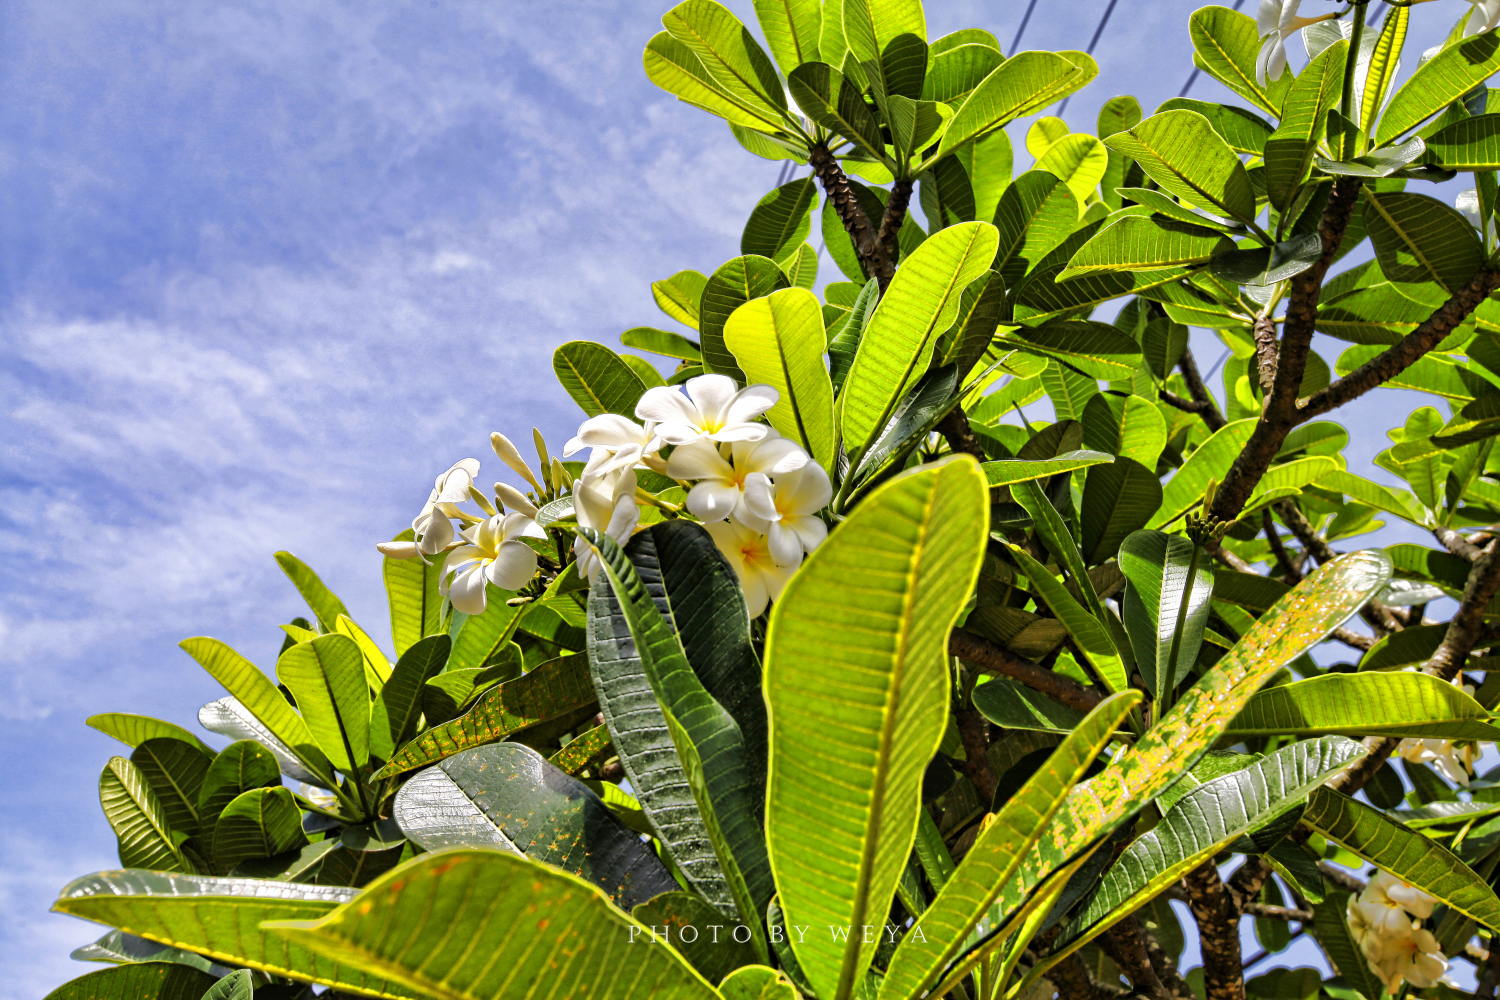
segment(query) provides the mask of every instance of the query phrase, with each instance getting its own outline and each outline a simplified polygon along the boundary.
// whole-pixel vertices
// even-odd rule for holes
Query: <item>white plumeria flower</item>
[[[1384,955],[1374,966],[1393,994],[1398,990],[1403,980],[1418,988],[1433,987],[1447,972],[1447,963],[1434,936],[1428,931],[1412,925],[1405,934],[1387,938],[1384,943]]]
[[[377,542],[377,549],[388,557],[400,559],[434,555],[447,549],[455,541],[451,519],[461,516],[454,505],[471,499],[469,491],[480,468],[479,460],[467,458],[456,463],[437,477],[427,502],[412,523],[414,542]]]
[[[745,506],[745,486],[751,478],[788,473],[804,467],[809,461],[807,453],[794,442],[771,431],[759,441],[735,441],[725,446],[716,447],[712,441],[704,438],[676,447],[666,463],[666,474],[674,479],[697,480],[686,500],[687,509],[705,523],[722,520],[732,515],[749,525],[765,530]],[[722,453],[722,449],[729,452],[729,461]]]
[[[1500,24],[1500,0],[1467,0],[1473,5],[1473,9],[1469,15],[1464,33],[1464,37],[1469,37],[1492,30]]]
[[[642,396],[636,407],[636,417],[656,422],[656,433],[664,443],[682,445],[704,438],[715,442],[758,441],[767,436],[770,427],[753,422],[779,401],[779,391],[768,385],[756,384],[737,391],[733,378],[712,373],[686,381],[686,395],[669,386],[652,387]]]
[[[768,523],[767,537],[771,554],[780,566],[794,568],[799,565],[804,552],[811,553],[827,538],[827,526],[816,514],[831,501],[833,493],[829,476],[821,466],[809,461],[799,469],[776,476],[774,482],[764,475],[752,475],[746,485],[745,504],[755,516]]]
[[[450,556],[440,586],[440,594],[449,597],[456,610],[469,615],[482,613],[486,607],[485,583],[489,582],[504,590],[515,591],[524,586],[536,573],[538,558],[536,552],[521,539],[525,537],[546,538],[545,532],[530,518],[518,512],[493,516],[462,533],[468,544],[458,547]]]
[[[778,597],[796,567],[781,567],[772,556],[766,536],[734,520],[728,520],[705,524],[706,529],[734,569],[739,579],[750,617],[757,617],[764,611],[769,601]]]
[[[652,461],[662,442],[655,433],[655,422],[647,420],[644,426],[617,414],[604,414],[587,420],[579,427],[578,434],[567,443],[563,452],[563,457],[570,457],[586,446],[593,449],[582,476],[601,475],[638,464],[660,464]]]
[[[1468,743],[1459,746],[1453,741],[1431,738],[1423,739],[1410,738],[1402,740],[1396,752],[1407,762],[1429,764],[1449,781],[1465,787],[1469,784],[1474,765],[1480,755],[1478,744]]]
[[[1258,33],[1263,40],[1256,62],[1256,80],[1263,87],[1270,80],[1278,80],[1286,68],[1287,58],[1285,43],[1287,38],[1308,26],[1332,18],[1332,14],[1309,18],[1297,15],[1301,0],[1261,0],[1257,15]]]
[[[579,479],[574,485],[573,508],[579,525],[604,532],[618,544],[624,546],[639,524],[640,514],[635,498],[637,479],[634,469],[622,468],[608,474]],[[592,546],[583,537],[578,537],[573,545],[579,573],[593,583],[602,565]]]

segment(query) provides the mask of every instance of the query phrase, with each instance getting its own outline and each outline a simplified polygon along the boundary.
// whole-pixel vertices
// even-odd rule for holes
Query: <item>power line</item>
[[[1017,52],[1022,37],[1031,17],[1038,0],[1030,0],[1028,7],[1012,43],[1011,50],[1013,56]]]
[[[1110,0],[1086,50],[1086,54],[1091,56],[1115,8],[1117,0]],[[1061,103],[1057,112],[1060,118],[1066,111],[1071,95],[1068,95]]]
[[[1183,87],[1179,92],[1178,97],[1185,97],[1196,81],[1200,74],[1200,70],[1195,67]],[[1236,0],[1233,9],[1237,11],[1242,7],[1244,0]]]

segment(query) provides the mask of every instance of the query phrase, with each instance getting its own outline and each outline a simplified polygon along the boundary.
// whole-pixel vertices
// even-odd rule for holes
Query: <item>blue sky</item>
[[[389,633],[374,544],[410,522],[436,474],[466,455],[499,472],[486,440],[493,429],[523,440],[534,424],[558,448],[582,417],[551,376],[550,352],[572,338],[612,343],[629,326],[669,323],[654,309],[648,283],[687,267],[707,272],[737,253],[742,222],[779,169],[740,150],[722,123],[659,92],[644,79],[639,56],[666,2],[327,3],[12,0],[0,36],[0,613],[0,754],[10,767],[0,801],[0,997],[34,997],[89,969],[66,956],[100,931],[45,910],[69,878],[119,864],[95,795],[98,770],[123,747],[82,725],[98,711],[140,712],[194,726],[198,706],[223,694],[175,645],[184,636],[214,634],[269,668],[281,639],[275,625],[305,611],[270,556],[287,548],[311,564],[374,634]],[[1097,107],[1114,94],[1135,93],[1148,110],[1177,93],[1189,73],[1188,0],[1120,4],[1098,53],[1102,76],[1067,109],[1075,130],[1092,131]],[[1038,4],[1022,48],[1084,48],[1108,0]],[[1010,46],[1024,2],[929,3],[929,36],[979,25]],[[1357,433],[1353,454],[1374,455],[1392,418],[1367,403],[1344,419]],[[1418,8],[1409,54],[1435,43],[1466,4]],[[1200,78],[1193,97],[1226,98],[1224,90]],[[751,2],[729,4],[749,20]]]

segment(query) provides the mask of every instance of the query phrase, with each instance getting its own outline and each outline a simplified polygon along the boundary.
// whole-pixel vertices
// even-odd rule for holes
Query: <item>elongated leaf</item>
[[[1081,204],[1094,192],[1107,170],[1109,153],[1095,136],[1082,133],[1074,133],[1054,142],[1038,160],[1033,169],[1048,171],[1063,180]]]
[[[519,730],[572,713],[594,701],[587,656],[576,654],[550,661],[513,680],[505,682],[482,695],[479,701],[462,717],[423,732],[417,739],[400,748],[390,761],[375,777],[388,777],[436,762],[461,751],[496,741]]]
[[[712,982],[717,982],[737,968],[754,965],[757,956],[747,942],[737,941],[730,937],[719,938],[718,930],[731,930],[722,924],[724,916],[694,894],[677,891],[664,893],[647,902],[635,906],[631,911],[633,917],[648,927],[652,934],[653,943],[658,940],[670,943],[699,973]],[[776,976],[772,971],[771,982],[775,982]]]
[[[482,613],[466,618],[454,639],[445,670],[452,671],[485,666],[511,639],[525,608],[509,606],[507,602],[515,595],[486,583],[486,606]]]
[[[1158,217],[1127,216],[1101,230],[1073,256],[1058,279],[1064,281],[1079,276],[1102,272],[1156,270],[1206,262],[1212,258],[1235,249],[1234,241],[1216,230]]]
[[[1434,282],[1450,295],[1466,286],[1483,262],[1484,252],[1475,230],[1459,212],[1431,197],[1403,192],[1376,192],[1364,198],[1365,218],[1381,269],[1392,282],[1414,284]]]
[[[257,788],[279,785],[281,780],[277,759],[271,751],[255,740],[242,740],[230,745],[216,757],[205,773],[200,786],[196,806],[200,819],[202,844],[211,851],[218,817],[228,805],[244,792]],[[228,865],[219,865],[216,860],[215,868],[227,872]]]
[[[1359,117],[1356,124],[1367,133],[1371,131],[1378,113],[1385,105],[1400,68],[1400,55],[1406,38],[1410,12],[1410,8],[1393,8],[1387,12],[1381,31],[1370,53],[1364,76]]]
[[[1287,211],[1310,172],[1315,152],[1324,132],[1328,111],[1337,101],[1349,44],[1340,39],[1314,57],[1292,83],[1283,101],[1278,129],[1266,142],[1264,150],[1266,187],[1270,202],[1280,212]]]
[[[425,682],[440,672],[448,661],[452,642],[447,635],[439,634],[424,638],[411,646],[399,659],[390,678],[382,688],[370,710],[370,751],[372,758],[382,762],[389,761],[397,748],[411,736],[421,712],[422,693]],[[476,619],[470,619],[464,623],[466,629]]]
[[[336,630],[336,623],[340,615],[350,617],[344,605],[312,570],[291,553],[283,551],[275,554],[276,561],[296,587],[318,619],[321,631],[332,632]]]
[[[1442,167],[1453,170],[1500,170],[1500,114],[1483,114],[1475,117],[1462,119],[1447,126],[1428,138],[1424,144]]]
[[[1083,71],[1066,57],[1052,52],[1029,51],[1019,53],[1004,61],[975,87],[949,125],[934,160],[941,157],[1059,98],[1072,82],[1083,75]]]
[[[1243,221],[1252,220],[1255,214],[1255,196],[1247,174],[1238,156],[1218,134],[1207,119],[1192,110],[1171,110],[1151,116],[1133,128],[1104,139],[1106,146],[1137,161],[1145,172],[1163,188],[1189,204]]]
[[[422,856],[395,869],[366,887],[358,900],[314,921],[270,921],[265,929],[275,939],[312,952],[329,962],[376,968],[420,995],[448,1000],[477,997],[585,996],[608,983],[608,995],[623,1000],[662,996],[713,1000],[717,992],[670,948],[630,947],[650,941],[646,928],[611,906],[601,890],[573,875],[539,866],[521,857],[503,852],[461,849]],[[542,913],[537,919],[516,920],[515,913]]]
[[[653,282],[651,286],[654,300],[660,309],[668,316],[695,330],[699,327],[699,303],[708,278],[695,270],[683,270],[664,280]]]
[[[1409,389],[1430,393],[1449,399],[1466,403],[1478,396],[1495,394],[1495,387],[1481,375],[1434,352],[1420,358],[1412,365],[1381,384],[1386,387]],[[1341,375],[1346,374],[1380,354],[1384,348],[1378,345],[1358,345],[1345,350],[1335,362],[1335,369]],[[1440,446],[1432,446],[1436,450],[1440,450]]]
[[[1146,527],[1159,527],[1176,518],[1200,503],[1210,481],[1215,480],[1222,482],[1234,460],[1249,439],[1255,425],[1255,419],[1233,421],[1214,433],[1207,441],[1192,453],[1164,488],[1162,506]]]
[[[1230,725],[1228,732],[1238,735],[1265,734],[1315,735],[1335,733],[1343,735],[1490,741],[1500,738],[1500,729],[1489,723],[1489,713],[1476,701],[1451,684],[1428,674],[1372,672],[1332,674],[1272,688],[1255,695]]]
[[[788,74],[788,87],[799,108],[819,125],[854,142],[865,155],[882,160],[885,149],[879,122],[866,103],[856,82],[843,76],[835,66],[816,61],[803,64]]]
[[[990,721],[1002,728],[1054,733],[1065,735],[1075,731],[1085,714],[1006,678],[997,678],[976,687],[972,695],[975,708]]]
[[[765,966],[750,965],[741,967],[723,979],[719,986],[719,991],[724,1000],[797,1000],[800,995],[787,975]]]
[[[648,327],[636,327],[621,333],[621,341],[624,346],[674,358],[696,362],[701,362],[701,352],[697,344],[680,334]],[[694,314],[696,318],[696,300],[694,300]]]
[[[294,645],[280,656],[277,667],[278,679],[291,690],[309,730],[332,764],[345,774],[351,774],[369,762],[370,701],[363,670],[363,657],[357,645],[346,636],[334,633]]]
[[[235,698],[227,697],[202,707],[199,712],[199,722],[206,729],[238,741],[248,740],[257,741],[274,755],[281,772],[297,780],[317,785],[333,781],[331,777],[320,776],[307,769],[290,749],[278,739]]]
[[[255,666],[222,641],[206,637],[184,639],[179,645],[213,676],[268,732],[273,738],[291,750],[324,787],[332,787],[332,775],[327,757],[317,744],[308,727],[275,685]],[[249,732],[238,737],[258,738],[259,734]]]
[[[1009,459],[983,463],[981,467],[989,486],[1003,486],[1045,478],[1068,471],[1113,462],[1113,457],[1104,453],[1088,451],[1072,451],[1058,455],[1054,458],[1042,460]]]
[[[1450,46],[1422,64],[1394,95],[1381,118],[1374,137],[1376,146],[1384,145],[1405,133],[1482,83],[1500,68],[1500,39],[1487,33],[1474,36]]]
[[[863,335],[840,402],[842,435],[851,457],[862,454],[885,423],[895,405],[926,371],[939,335],[951,326],[957,314],[964,288],[988,270],[997,248],[998,234],[992,225],[977,222],[951,226],[932,236],[905,260],[877,307]]]
[[[600,725],[586,731],[562,747],[559,751],[548,758],[550,763],[569,775],[575,775],[594,762],[607,755],[613,749],[607,725]]]
[[[983,828],[980,835],[921,918],[923,936],[906,935],[893,957],[880,993],[880,1000],[918,996],[935,984],[947,965],[958,955],[971,931],[990,913],[992,905],[1032,851],[1043,849],[1048,822],[1064,806],[1070,791],[1096,759],[1117,728],[1141,698],[1139,692],[1129,691],[1111,696],[1093,710]]]
[[[764,133],[773,133],[785,128],[783,117],[769,108],[760,100],[747,98],[733,93],[711,74],[689,45],[664,30],[650,39],[643,55],[644,68],[648,79],[680,100],[723,118],[732,125]]]
[[[336,632],[352,639],[357,645],[362,655],[366,681],[371,691],[379,691],[390,675],[393,665],[372,638],[359,626],[348,617],[341,615],[336,622]]]
[[[133,748],[148,740],[156,738],[168,738],[190,743],[203,752],[212,755],[213,751],[187,730],[172,723],[146,716],[123,713],[105,713],[86,718],[87,725],[120,741]]]
[[[816,180],[810,176],[778,187],[760,200],[747,221],[741,240],[741,254],[758,255],[782,263],[800,247],[811,231],[811,214],[816,201]]]
[[[770,384],[781,396],[767,416],[772,425],[785,436],[802,445],[825,470],[833,467],[835,444],[832,385],[823,358],[826,346],[820,303],[812,293],[800,288],[780,290],[741,305],[729,318],[724,327],[725,344],[750,382]]]
[[[1155,531],[1139,531],[1125,539],[1119,550],[1119,566],[1129,581],[1122,606],[1123,620],[1134,651],[1135,663],[1159,701],[1170,702],[1172,693],[1191,670],[1201,647],[1209,615],[1214,576],[1211,561],[1186,538]]]
[[[994,343],[1062,362],[1094,379],[1128,379],[1139,366],[1141,355],[1140,347],[1130,338],[1107,324],[1086,320],[1056,320],[1035,328],[1021,327],[997,333]]]
[[[994,213],[994,223],[1000,236],[993,267],[1001,273],[1007,287],[1015,287],[1022,278],[1068,238],[1077,225],[1080,209],[1078,200],[1071,190],[1055,176],[1045,171],[1030,170],[1020,175],[1001,195]]]
[[[201,830],[198,804],[201,788],[214,757],[201,751],[194,745],[172,738],[158,737],[143,742],[131,755],[130,759],[156,794],[169,828],[196,838]]]
[[[64,888],[52,910],[112,926],[149,940],[209,956],[217,961],[381,997],[414,998],[420,995],[374,971],[324,959],[295,944],[273,938],[260,928],[261,921],[281,919],[317,919],[358,895],[356,889],[243,878],[215,878],[131,869],[97,873],[76,880]]]
[[[866,451],[853,475],[861,483],[879,471],[888,460],[902,461],[932,430],[941,416],[949,411],[959,385],[959,371],[953,364],[931,369],[895,408],[880,435]]]
[[[1456,911],[1494,930],[1500,921],[1500,900],[1482,878],[1439,843],[1411,830],[1364,803],[1324,788],[1311,795],[1302,821],[1380,869],[1425,892]]]
[[[1157,109],[1158,113],[1173,110],[1187,110],[1202,115],[1214,129],[1235,152],[1259,156],[1264,150],[1266,141],[1275,130],[1271,123],[1250,111],[1237,107],[1178,97],[1162,103]]]
[[[721,266],[708,280],[701,299],[700,340],[705,372],[726,374],[745,384],[744,374],[738,367],[724,340],[724,330],[728,319],[743,303],[765,296],[778,289],[788,287],[789,283],[781,269],[769,258],[751,255],[738,257]]]
[[[45,1000],[201,1000],[214,986],[217,978],[202,970],[169,962],[143,962],[95,971],[70,981],[47,994]],[[248,988],[244,995],[247,1000],[250,994]]]
[[[590,418],[611,412],[634,419],[635,405],[647,389],[639,376],[617,355],[602,345],[588,341],[572,341],[559,346],[553,353],[554,372],[564,389]]]
[[[1130,458],[1117,458],[1114,462],[1090,467],[1086,475],[1079,515],[1083,552],[1089,565],[1097,565],[1114,556],[1131,533],[1143,528],[1161,504],[1162,486],[1154,471]]]
[[[1348,904],[1351,894],[1341,891],[1329,892],[1324,902],[1314,906],[1314,924],[1318,941],[1326,953],[1336,972],[1365,997],[1381,997],[1384,993],[1384,984],[1369,964],[1359,944],[1353,937],[1347,923]],[[1399,8],[1391,13],[1405,14],[1407,9]]]
[[[762,913],[775,892],[764,841],[756,819],[749,756],[741,731],[729,712],[711,696],[691,667],[682,646],[624,550],[604,533],[580,528],[580,533],[598,553],[621,619],[633,641],[641,667],[656,698],[730,894],[743,923],[750,924],[757,954],[764,961],[770,958],[760,924],[749,915]],[[724,911],[724,903],[709,899]]]
[[[1079,945],[1103,932],[1172,883],[1241,836],[1291,811],[1330,776],[1368,752],[1361,744],[1341,737],[1330,736],[1317,740],[1294,743],[1244,768],[1196,787],[1176,802],[1157,826],[1130,844],[1074,919],[1065,943],[1053,953]]]
[[[108,762],[99,779],[99,795],[105,816],[117,836],[121,866],[148,868],[162,871],[193,872],[193,866],[178,848],[190,831],[173,831],[158,798],[136,765],[123,758],[115,757]]]
[[[70,955],[74,960],[118,964],[152,961],[185,965],[218,976],[228,973],[228,969],[200,955],[167,946],[113,929],[94,942],[74,950]]]
[[[961,456],[899,476],[872,493],[807,560],[774,606],[767,641],[766,691],[771,723],[771,766],[767,805],[768,840],[781,903],[789,924],[859,926],[884,914],[914,842],[922,772],[936,747],[948,695],[947,634],[972,586],[988,525],[986,493],[977,466]],[[844,942],[814,938],[792,944],[805,974],[822,997],[850,997],[875,951],[852,935]],[[852,585],[861,593],[857,603],[846,599]]]
[[[266,858],[299,848],[308,842],[301,826],[301,815],[289,789],[282,787],[267,788],[261,787],[242,793],[229,803],[220,814],[214,828],[213,855],[216,865],[228,868],[245,859]]]
[[[1060,581],[1021,548],[1011,545],[1009,551],[1029,580],[1032,591],[1065,628],[1080,650],[1088,659],[1104,685],[1113,692],[1125,691],[1129,685],[1128,672],[1111,636],[1102,623],[1086,608],[1074,600]]]
[[[417,641],[427,635],[441,631],[440,616],[444,598],[438,593],[441,559],[429,564],[420,558],[398,559],[386,557],[382,562],[382,570],[389,603],[392,632],[397,657],[402,656]],[[395,541],[411,541],[414,536],[410,528],[395,536]]]
[[[1120,397],[1100,394],[1087,404],[1083,420],[1085,445],[1089,448],[1133,460],[1148,468],[1155,469],[1167,441],[1167,426],[1158,406],[1139,396]]]
[[[1360,661],[1360,670],[1365,671],[1398,670],[1405,667],[1422,664],[1429,660],[1442,643],[1448,628],[1446,624],[1429,625],[1414,625],[1386,636],[1375,644]]]
[[[1279,80],[1269,81],[1263,86],[1256,81],[1256,63],[1261,44],[1255,19],[1222,6],[1209,6],[1195,11],[1190,19],[1190,32],[1195,52],[1194,63],[1235,92],[1276,117],[1280,117],[1282,101],[1293,82],[1292,74],[1284,73]]]
[[[819,0],[756,0],[755,7],[757,18],[777,63],[783,73],[789,74],[800,64],[819,59],[819,38],[822,28],[822,13]]]

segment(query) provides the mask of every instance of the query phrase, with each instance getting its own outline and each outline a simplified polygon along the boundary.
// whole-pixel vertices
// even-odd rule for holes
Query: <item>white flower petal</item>
[[[777,488],[765,474],[754,472],[746,477],[743,502],[745,507],[760,520],[768,522],[779,520],[781,515],[777,508],[776,497]]]
[[[517,591],[527,584],[536,573],[538,556],[525,542],[507,541],[499,546],[495,559],[487,565],[485,574],[491,583],[504,590]]]
[[[725,422],[726,413],[737,394],[736,384],[732,378],[719,374],[710,374],[696,377],[688,380],[685,386],[686,392],[702,418],[701,426],[708,423],[717,425]]]
[[[518,512],[529,518],[535,518],[539,510],[523,493],[508,484],[496,482],[494,486],[495,494],[506,507]]]
[[[804,550],[810,553],[818,548],[826,539],[828,532],[826,524],[817,516],[797,514],[784,517],[782,523],[787,528],[795,532]]]
[[[650,438],[643,427],[623,416],[616,414],[603,414],[585,421],[579,428],[577,439],[589,446],[616,449],[631,444],[640,445]]]
[[[418,556],[418,548],[415,542],[409,541],[390,541],[377,543],[377,550],[387,557],[402,560]]]
[[[759,441],[767,437],[770,432],[770,428],[764,424],[742,423],[730,424],[707,436],[714,440],[722,442]]]
[[[700,423],[700,414],[692,402],[674,387],[666,386],[657,386],[648,389],[638,402],[635,413],[638,419],[658,421],[662,424],[677,424],[696,425]]]
[[[448,595],[455,609],[463,614],[474,615],[482,613],[486,607],[485,584],[485,574],[481,566],[477,564],[455,576],[449,588]]]
[[[686,504],[690,512],[704,522],[719,521],[728,517],[740,502],[741,494],[738,488],[718,480],[704,480],[693,487],[688,495]]]
[[[790,566],[794,567],[800,563],[803,551],[803,547],[800,539],[795,531],[780,523],[771,523],[767,534],[768,546],[771,555],[778,566]]]
[[[713,479],[726,481],[733,478],[734,469],[720,454],[712,442],[700,439],[677,447],[667,460],[667,474],[670,478],[688,480]]]
[[[749,422],[759,417],[771,409],[781,399],[778,390],[767,384],[753,384],[738,392],[727,404],[723,419],[726,424]]]

